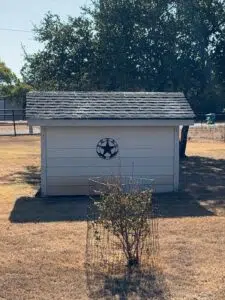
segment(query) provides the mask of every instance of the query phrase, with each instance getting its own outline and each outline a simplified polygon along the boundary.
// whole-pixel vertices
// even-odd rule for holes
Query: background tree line
[[[40,25],[34,28],[35,39],[43,45],[42,49],[31,55],[25,52],[25,63],[22,69],[23,83],[38,90],[75,90],[136,91],[180,91],[184,92],[196,114],[210,112],[222,112],[225,106],[225,0],[92,0],[91,4],[83,9],[80,17],[69,17],[67,21],[63,21],[60,17],[49,12],[44,18]],[[184,146],[188,128],[184,128]]]
[[[225,0],[179,0],[175,1],[161,0],[94,0],[90,6],[83,9],[82,15],[77,18],[69,17],[67,21],[62,21],[58,15],[47,14],[40,25],[34,28],[35,38],[43,45],[43,49],[32,55],[25,54],[25,64],[22,70],[23,80],[36,89],[53,90],[115,90],[138,91],[183,91],[188,98],[195,112],[221,112],[225,105],[224,97],[225,65]]]
[[[31,91],[31,86],[27,85],[26,83],[22,81],[7,67],[3,61],[0,61],[0,96],[8,98],[9,101],[20,104],[22,103],[24,108],[25,108],[25,102],[26,94],[30,89]]]

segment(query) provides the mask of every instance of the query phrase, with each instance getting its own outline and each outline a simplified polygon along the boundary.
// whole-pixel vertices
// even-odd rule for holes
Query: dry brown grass
[[[78,220],[84,208],[79,201],[66,202],[56,199],[53,203],[31,198],[37,190],[39,159],[39,137],[0,137],[0,262],[0,299],[88,299],[85,276],[85,257],[86,223]],[[166,204],[162,205],[163,218],[159,221],[160,231],[161,258],[166,280],[171,293],[171,299],[220,300],[225,300],[225,225],[224,202],[225,170],[225,144],[205,141],[203,143],[189,142],[188,147],[188,155],[196,156],[182,164],[182,184],[185,194],[178,199],[168,195]]]
[[[0,121],[0,136],[8,135],[8,136],[12,135],[13,137],[14,133],[14,129],[13,122],[8,122],[4,123]],[[19,135],[28,135],[29,133],[29,127],[25,121],[21,121],[23,122],[16,122],[15,126],[16,134]],[[38,133],[40,132],[40,128],[36,126],[33,127],[33,131],[34,133]]]
[[[225,142],[221,142],[212,140],[199,140],[201,141],[196,142],[189,141],[187,145],[187,155],[190,156],[196,156],[207,157],[215,159],[225,159]]]
[[[85,280],[84,263],[86,228],[86,222],[65,222],[31,223],[11,223],[9,220],[10,214],[14,207],[16,199],[22,196],[32,196],[37,192],[37,187],[32,184],[26,183],[27,166],[39,167],[39,137],[0,137],[0,179],[1,183],[0,194],[0,298],[13,300],[26,299],[87,299]],[[31,211],[30,214],[35,213]]]

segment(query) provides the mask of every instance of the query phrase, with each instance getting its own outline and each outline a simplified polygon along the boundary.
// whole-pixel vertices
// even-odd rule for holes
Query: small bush
[[[126,193],[124,190],[123,185],[117,182],[118,183],[112,184],[108,183],[104,185],[104,192],[101,192],[101,196],[100,199],[94,202],[94,206],[97,213],[97,218],[92,222],[96,229],[95,232],[95,239],[100,241],[100,234],[96,228],[100,227],[95,225],[99,225],[117,237],[120,246],[125,256],[127,263],[127,267],[139,266],[140,264],[144,246],[146,239],[150,233],[149,218],[151,217],[152,205],[152,193],[151,189],[141,190],[138,188],[134,188]]]

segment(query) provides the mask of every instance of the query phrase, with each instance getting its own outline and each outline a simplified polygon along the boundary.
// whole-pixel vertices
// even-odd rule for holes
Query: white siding
[[[47,158],[47,142],[46,129],[45,127],[41,127],[41,192],[43,196],[47,194]]]
[[[46,193],[49,195],[56,195],[89,194],[89,178],[99,176],[124,175],[129,176],[133,175],[139,177],[154,179],[154,189],[158,192],[166,192],[174,190],[174,140],[175,136],[174,131],[175,127],[46,127],[46,159],[43,166],[46,170]],[[96,152],[96,146],[100,139],[107,137],[115,139],[119,146],[119,151],[118,156],[109,160],[104,160],[99,157]]]
[[[174,128],[174,191],[178,191],[179,187],[179,128],[178,126]]]

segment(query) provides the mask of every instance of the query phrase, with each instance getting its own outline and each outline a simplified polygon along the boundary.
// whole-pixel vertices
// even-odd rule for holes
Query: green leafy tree
[[[126,1],[119,0],[113,1],[108,0],[100,1],[93,1],[93,6],[85,11],[92,17],[96,40],[96,77],[99,89],[110,90],[149,90],[154,91],[171,89],[171,75],[173,74],[174,58],[174,42],[175,36],[172,30],[174,18],[172,13],[168,7],[168,3],[165,1],[130,0]]]
[[[22,71],[25,82],[32,85],[37,89],[70,90],[136,90],[159,91],[184,91],[196,112],[207,112],[215,108],[215,99],[219,99],[215,89],[217,81],[213,54],[215,50],[220,51],[218,46],[223,35],[225,15],[224,1],[218,0],[179,0],[173,1],[157,0],[117,0],[113,1],[107,0],[93,0],[92,5],[84,10],[84,14],[78,18],[69,17],[67,22],[63,22],[59,16],[48,13],[43,20],[39,27],[34,28],[36,40],[43,44],[43,49],[32,55],[25,54],[26,62]]]
[[[225,6],[224,1],[218,0],[181,0],[173,2],[173,6],[176,13],[176,22],[179,28],[177,34],[178,38],[177,43],[177,75],[180,79],[180,89],[185,93],[191,104],[196,114],[210,112],[219,112],[224,104],[224,94],[218,81],[217,71],[215,67],[215,51],[218,47],[223,36],[225,21]],[[180,146],[180,157],[184,158],[185,154],[188,132],[189,127],[183,127],[182,132]]]
[[[25,81],[36,89],[51,90],[75,90],[79,89],[83,90],[95,88],[90,84],[90,76],[92,72],[93,48],[93,33],[91,29],[91,24],[89,20],[80,17],[76,18],[69,17],[67,22],[63,22],[58,15],[55,15],[48,13],[43,20],[40,26],[34,28],[35,38],[36,40],[44,45],[44,49],[39,51],[33,55],[28,55],[25,51],[25,58],[26,62],[22,70],[22,74]]]
[[[171,90],[171,76],[175,60],[174,53],[174,33],[170,29],[174,18],[165,1],[150,1],[144,0],[140,1],[134,0],[124,1],[120,0],[112,1],[106,0],[102,1],[93,1],[93,5],[85,10],[84,16],[77,18],[69,18],[67,22],[62,22],[59,16],[48,13],[39,27],[35,27],[35,39],[44,45],[44,49],[33,55],[25,54],[26,63],[22,71],[25,81],[31,84],[37,89],[74,90],[80,89],[121,90]]]
[[[8,85],[12,83],[15,79],[16,78],[15,74],[13,74],[11,70],[6,66],[4,62],[0,61],[0,85],[1,89],[6,85]]]
[[[25,83],[20,81],[12,71],[6,66],[4,62],[0,61],[0,95],[1,95],[7,98],[10,102],[21,104],[21,102],[24,108],[25,106],[26,94],[30,89],[31,91],[31,86]]]
[[[181,88],[187,95],[195,112],[207,112],[211,110],[216,110],[217,99],[216,90],[216,77],[214,65],[214,59],[213,54],[222,35],[223,28],[225,24],[225,9],[224,2],[220,0],[178,0],[175,4],[177,14],[176,19],[180,29],[178,31],[178,39],[177,58],[178,68],[177,73],[180,79]],[[213,97],[213,92],[215,93],[215,97]]]

